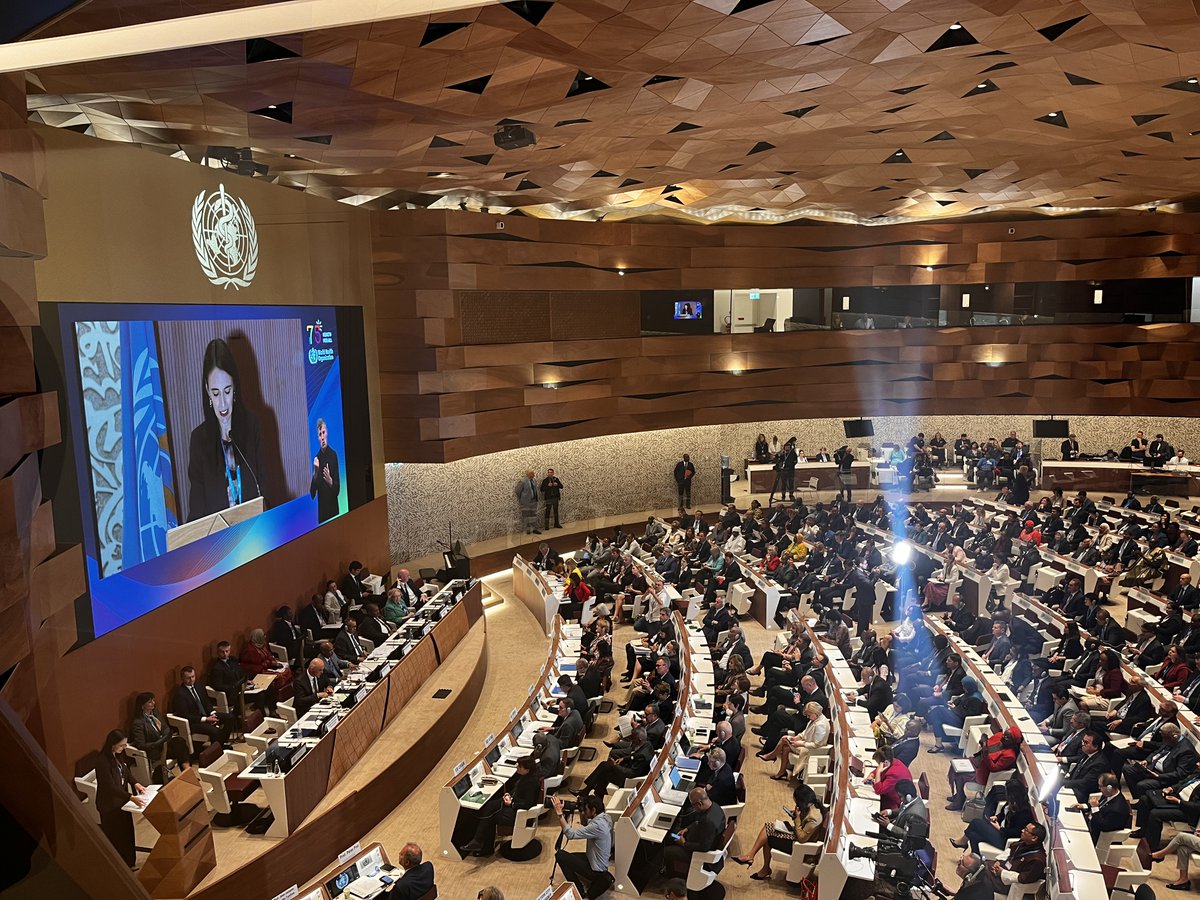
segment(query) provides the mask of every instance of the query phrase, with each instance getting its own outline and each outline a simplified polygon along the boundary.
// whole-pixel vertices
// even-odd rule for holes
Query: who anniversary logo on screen
[[[259,253],[258,237],[253,217],[246,202],[227,193],[222,183],[215,193],[200,192],[193,203],[191,219],[193,245],[202,270],[212,284],[226,288],[231,285],[236,289],[249,287],[256,273]]]

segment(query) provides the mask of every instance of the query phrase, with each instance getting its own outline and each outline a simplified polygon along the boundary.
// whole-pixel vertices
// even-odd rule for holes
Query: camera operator
[[[559,819],[562,840],[586,839],[586,850],[582,853],[568,851],[560,846],[556,853],[555,858],[565,877],[575,883],[586,898],[599,897],[612,885],[613,879],[608,870],[613,848],[613,831],[611,819],[605,814],[602,798],[592,795],[581,799],[579,806],[581,826],[576,828],[570,825],[564,813],[563,801],[556,797],[552,798],[552,805]]]
[[[922,850],[927,843],[930,826],[928,809],[925,803],[920,797],[915,786],[911,780],[899,780],[894,787],[902,802],[900,807],[893,812],[884,811],[879,814],[881,821],[881,831],[900,840],[907,849]]]

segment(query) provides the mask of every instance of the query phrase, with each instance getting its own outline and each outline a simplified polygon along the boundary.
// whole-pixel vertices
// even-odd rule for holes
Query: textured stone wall
[[[672,470],[681,453],[688,452],[698,468],[692,501],[708,511],[718,503],[720,455],[728,454],[737,462],[749,454],[759,431],[785,439],[795,434],[804,450],[832,449],[846,442],[841,419],[815,419],[738,425],[708,426],[609,436],[495,453],[444,464],[388,464],[386,474],[393,564],[436,551],[452,524],[455,538],[467,543],[497,537],[520,528],[512,488],[527,468],[534,468],[540,477],[552,466],[565,485],[561,508],[563,518],[574,520],[675,506],[676,500]],[[1121,448],[1139,427],[1151,437],[1159,430],[1193,459],[1200,457],[1200,420],[1187,418],[1140,420],[1123,417],[1071,417],[1071,425],[1085,453]],[[875,439],[853,442],[863,447],[888,441],[902,443],[919,430],[931,438],[938,429],[950,442],[965,430],[972,438],[1003,437],[1014,428],[1023,440],[1031,440],[1032,418],[981,415],[965,417],[875,417]],[[1057,458],[1059,441],[1045,441],[1046,456]]]

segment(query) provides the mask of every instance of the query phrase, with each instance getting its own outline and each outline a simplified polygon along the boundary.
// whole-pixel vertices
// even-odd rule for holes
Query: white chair
[[[216,710],[222,713],[231,713],[231,708],[227,696],[223,691],[218,691],[210,686],[206,686],[206,691],[213,703]]]
[[[375,648],[375,643],[371,640],[361,636],[358,636],[358,642],[362,647],[365,654],[370,654]]]
[[[290,661],[287,650],[283,645],[273,643],[269,643],[268,648],[278,661],[284,663],[290,663]]]
[[[85,812],[95,824],[100,825],[100,816],[97,804],[97,798],[98,788],[96,780],[96,772],[94,768],[83,776],[74,778],[76,786],[84,796]]]
[[[1010,885],[1007,895],[1008,900],[1018,900],[1023,897],[1029,897],[1037,895],[1044,883],[1044,879],[1040,879],[1035,882],[1027,884],[1023,884],[1018,882]]]
[[[593,617],[593,610],[595,603],[595,597],[590,597],[585,601],[580,614],[580,623],[583,627],[587,627],[590,623]]]
[[[198,769],[198,775],[205,794],[206,803],[217,817],[224,817],[224,821],[216,819],[216,824],[234,824],[231,820],[240,799],[232,800],[228,792],[225,779],[230,768],[239,773],[249,765],[250,761],[248,754],[226,749],[211,767]]]
[[[889,594],[893,594],[897,591],[894,586],[881,579],[875,583],[875,591],[876,599],[873,611],[873,622],[882,622],[882,609]],[[893,610],[895,605],[893,602]]]
[[[736,616],[741,618],[747,615],[750,611],[754,594],[754,588],[744,583],[735,584],[727,593],[727,601]]]
[[[736,832],[736,823],[731,823],[726,826],[725,839],[721,848],[713,851],[705,852],[693,852],[687,876],[686,883],[688,891],[701,891],[709,887],[716,879],[718,873],[705,868],[726,858],[730,844]]]
[[[1003,857],[1020,838],[1013,838],[1006,842],[1005,847],[996,847],[981,841],[979,845],[981,855],[985,861],[993,861]]]
[[[947,738],[958,738],[958,742],[960,749],[964,748],[966,737],[970,729],[974,725],[983,725],[987,720],[987,715],[967,716],[960,728],[952,725],[945,725],[943,729]]]
[[[126,750],[126,755],[131,761],[131,770],[136,782],[145,786],[153,784],[152,772],[147,753],[128,743]]]
[[[189,721],[185,718],[167,712],[166,717],[169,726],[177,731],[184,740],[188,748],[189,754],[194,756],[197,751],[197,746],[202,747],[210,743],[210,739],[206,734],[192,733]]]
[[[743,813],[746,804],[745,799],[746,793],[743,773],[737,771],[735,778],[736,795],[744,799],[729,805],[723,805],[722,808],[725,814],[727,822],[735,820]]]
[[[295,724],[298,718],[294,704],[294,699],[287,701],[282,701],[277,704],[277,711],[281,713],[288,728]]]
[[[823,851],[823,844],[819,842],[794,843],[790,853],[775,849],[770,849],[772,869],[777,871],[786,865],[785,879],[790,884],[798,884],[813,873]]]
[[[536,836],[539,819],[547,810],[544,800],[539,805],[523,810],[518,810],[512,828],[509,844],[499,852],[507,859],[528,860],[540,855],[542,847]]]
[[[270,743],[277,739],[289,727],[287,722],[284,718],[265,717],[261,723],[252,731],[245,735],[246,743],[261,753],[266,751]]]
[[[1148,880],[1150,872],[1143,868],[1137,853],[1137,844],[1117,844],[1109,847],[1106,864],[1122,870],[1117,874],[1113,889],[1119,889],[1134,893],[1139,886]]]
[[[1099,862],[1103,865],[1117,866],[1117,862],[1109,863],[1109,857],[1110,849],[1118,847],[1131,835],[1133,829],[1123,829],[1109,832],[1101,832],[1096,847],[1096,855]]]

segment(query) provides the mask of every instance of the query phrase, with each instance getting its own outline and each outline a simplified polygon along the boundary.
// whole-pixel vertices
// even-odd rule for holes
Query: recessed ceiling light
[[[273,110],[277,109],[277,105],[272,104],[267,106],[268,109]]]
[[[1048,117],[1056,117],[1060,114],[1057,112],[1050,112],[1049,114],[1048,112]]]
[[[902,150],[898,150],[894,155],[898,156],[902,156],[903,155],[903,151]]]
[[[977,89],[981,89],[979,90],[986,89],[988,86],[986,82],[985,82],[986,83],[981,83],[977,85]]]
[[[1200,83],[1200,79],[1196,77],[1192,77],[1187,80],[1187,83],[1191,84],[1195,84]]]
[[[949,26],[951,30],[957,30],[963,27],[960,22],[956,22],[950,26]]]
[[[933,272],[933,266],[925,266],[925,270],[929,272]]]

